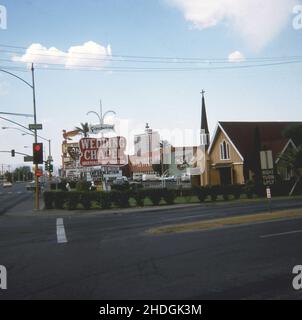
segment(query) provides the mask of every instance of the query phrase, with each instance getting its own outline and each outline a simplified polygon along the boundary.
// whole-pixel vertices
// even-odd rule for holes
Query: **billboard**
[[[118,136],[119,137],[107,138],[82,138],[79,143],[81,155],[80,156],[80,162],[81,166],[85,167],[98,166],[123,166],[128,164],[128,158],[125,154],[126,144],[126,138]]]

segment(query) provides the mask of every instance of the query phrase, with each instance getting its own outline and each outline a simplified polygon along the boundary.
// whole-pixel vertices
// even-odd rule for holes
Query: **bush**
[[[116,206],[120,208],[127,208],[131,205],[129,204],[130,196],[130,192],[128,191],[112,191],[111,194],[113,201]]]
[[[220,186],[216,185],[212,186],[209,189],[209,194],[211,198],[212,201],[216,201],[218,197],[219,194],[221,194],[221,190]]]
[[[254,186],[252,184],[249,184],[245,185],[244,189],[244,193],[245,193],[248,199],[252,199],[254,195]]]
[[[231,186],[231,193],[234,197],[236,200],[240,199],[241,195],[243,192],[243,186],[238,184],[234,184],[236,185]]]
[[[80,192],[84,192],[89,191],[90,187],[91,187],[91,183],[83,180],[79,180],[76,184],[76,191]],[[71,183],[70,186],[72,189]]]
[[[148,192],[148,196],[154,206],[156,206],[160,204],[162,197],[162,190],[160,189],[149,189]]]
[[[196,187],[194,190],[195,195],[196,195],[201,203],[204,202],[208,195],[208,190],[204,187]]]
[[[176,196],[176,192],[175,190],[167,189],[163,189],[162,192],[162,196],[164,200],[167,204],[171,205],[175,203]]]
[[[79,192],[75,192],[71,191],[66,193],[66,200],[68,210],[76,210],[78,205],[80,201],[81,195]]]
[[[54,203],[55,209],[63,209],[64,207],[64,205],[66,200],[66,196],[67,192],[61,191],[63,192],[55,192],[54,195]]]
[[[85,210],[90,210],[91,208],[93,199],[94,199],[92,194],[88,192],[84,192],[86,193],[81,193],[80,197],[80,201],[83,206]]]
[[[47,209],[53,209],[53,204],[55,197],[55,193],[53,192],[44,192],[43,194],[43,198],[46,210]]]
[[[146,197],[146,193],[145,190],[137,190],[139,191],[132,192],[132,195],[136,202],[137,206],[142,207],[144,206],[144,201]]]
[[[112,205],[112,198],[111,193],[103,191],[104,192],[100,192],[99,197],[100,205],[102,209],[110,209]]]
[[[220,190],[221,193],[224,200],[224,201],[228,201],[230,198],[230,196],[232,192],[231,187],[233,186],[222,186]]]
[[[126,191],[130,189],[130,187],[129,183],[123,183],[125,184],[117,185],[113,185],[111,186],[111,190],[116,191]]]

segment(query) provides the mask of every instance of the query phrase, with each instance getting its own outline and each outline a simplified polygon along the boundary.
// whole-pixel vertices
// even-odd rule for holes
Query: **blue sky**
[[[238,51],[247,59],[244,63],[249,64],[249,59],[260,59],[268,57],[300,56],[302,51],[302,29],[296,31],[292,25],[292,8],[300,1],[284,0],[266,0],[267,4],[261,8],[253,6],[250,0],[233,1],[236,5],[229,5],[230,1],[222,0],[218,11],[213,4],[218,1],[200,0],[135,0],[73,1],[67,0],[55,1],[36,0],[30,1],[0,0],[0,4],[7,8],[7,30],[0,30],[0,45],[17,46],[27,48],[37,43],[47,48],[54,47],[63,52],[74,46],[81,46],[90,40],[103,47],[110,46],[113,55],[173,57],[212,59],[218,58],[227,59],[232,52]],[[56,164],[60,163],[60,147],[63,129],[72,129],[81,122],[92,122],[97,119],[85,116],[88,110],[97,109],[101,97],[105,108],[114,108],[119,119],[129,119],[131,129],[143,130],[146,121],[155,129],[198,129],[200,125],[200,92],[202,88],[206,90],[207,109],[210,126],[213,131],[218,120],[302,120],[302,92],[301,87],[302,63],[277,66],[243,69],[187,71],[179,72],[118,72],[114,71],[36,70],[38,118],[44,125],[43,135],[52,139]],[[0,74],[0,111],[30,113],[32,109],[31,91],[20,82],[4,74]],[[22,137],[18,132],[0,130],[1,150],[15,149],[21,151],[32,143],[31,137]],[[20,163],[20,158],[13,159],[0,153],[0,163]],[[0,59],[11,59],[12,55],[0,46]],[[16,65],[24,67],[24,63],[0,61],[1,66]],[[26,52],[21,48],[16,55],[21,57]],[[21,76],[30,80],[30,74],[21,72]],[[27,124],[29,119],[15,119]],[[107,67],[116,66],[111,62]],[[1,127],[7,124],[0,121]]]

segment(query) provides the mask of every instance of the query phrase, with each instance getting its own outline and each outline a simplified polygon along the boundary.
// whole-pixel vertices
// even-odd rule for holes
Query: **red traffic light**
[[[39,152],[41,149],[41,145],[37,144],[34,146],[34,151]]]
[[[33,146],[33,163],[36,164],[43,164],[43,144],[41,143],[34,143]]]

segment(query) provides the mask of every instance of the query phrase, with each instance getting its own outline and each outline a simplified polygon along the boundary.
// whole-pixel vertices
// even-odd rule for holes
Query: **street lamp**
[[[32,89],[33,100],[34,120],[34,131],[33,129],[34,135],[34,142],[36,143],[38,142],[37,129],[37,124],[36,103],[35,82],[34,65],[32,62],[31,67],[32,82],[30,83],[17,75],[6,70],[2,69],[0,69],[0,71],[20,80]],[[38,178],[35,174],[35,210],[39,210],[39,191]],[[38,169],[38,164],[35,164],[35,171],[39,170]]]

